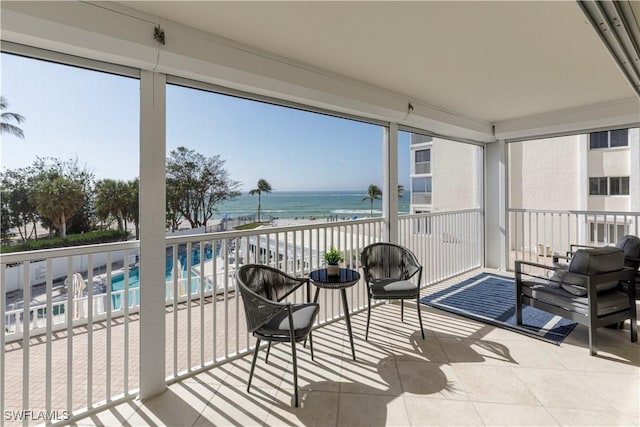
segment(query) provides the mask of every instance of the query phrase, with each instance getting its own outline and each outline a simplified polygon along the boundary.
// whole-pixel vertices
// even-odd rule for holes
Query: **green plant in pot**
[[[339,250],[332,246],[329,250],[324,253],[324,259],[327,265],[327,273],[330,275],[339,275],[339,263],[344,260],[343,254]]]

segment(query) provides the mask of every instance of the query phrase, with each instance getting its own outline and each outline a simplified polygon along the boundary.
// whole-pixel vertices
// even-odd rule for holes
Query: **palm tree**
[[[22,129],[16,125],[11,123],[12,122],[18,124],[22,123],[25,119],[22,115],[14,113],[9,112],[5,112],[9,104],[3,96],[0,96],[0,134],[10,134],[20,138],[24,139],[24,134]]]
[[[373,217],[373,204],[375,200],[380,200],[382,195],[382,192],[379,187],[374,184],[371,184],[368,188],[368,192],[367,196],[364,197],[361,202],[365,202],[363,201],[368,200],[370,201],[371,217]]]
[[[398,184],[398,199],[401,199],[403,197],[404,193],[404,186],[400,184]]]
[[[261,195],[264,191],[264,193],[268,193],[272,192],[272,188],[270,184],[264,179],[259,179],[257,184],[257,188],[253,189],[249,191],[249,195],[258,194],[259,201],[258,202],[258,222],[260,222],[261,202]]]
[[[60,231],[60,237],[66,238],[66,222],[72,215],[82,207],[85,201],[85,194],[80,183],[64,177],[57,177],[50,180],[43,181],[35,190],[33,194],[34,203],[39,214],[44,217],[49,218],[54,226],[58,227]]]

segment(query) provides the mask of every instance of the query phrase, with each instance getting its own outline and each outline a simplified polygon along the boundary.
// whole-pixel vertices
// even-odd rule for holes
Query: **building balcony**
[[[7,255],[2,258],[4,284],[12,268],[18,268],[23,285],[39,271],[46,283],[21,292],[32,304],[2,309],[2,397],[2,413],[22,414],[25,409],[58,417],[52,422],[65,425],[68,414],[80,425],[318,424],[323,425],[380,424],[516,424],[524,418],[540,424],[584,424],[599,420],[629,424],[639,416],[637,378],[640,355],[637,343],[629,343],[627,331],[599,329],[600,357],[589,357],[586,328],[578,326],[560,347],[421,305],[427,338],[421,340],[415,310],[406,307],[404,322],[400,322],[399,303],[375,305],[368,342],[363,339],[366,322],[366,289],[361,281],[348,292],[357,357],[353,362],[338,292],[323,291],[320,295],[321,312],[314,333],[315,360],[311,361],[308,349],[298,348],[301,407],[291,407],[292,382],[288,344],[275,344],[266,367],[261,354],[250,394],[245,391],[255,340],[246,332],[242,305],[235,292],[233,271],[244,262],[266,263],[300,276],[321,265],[319,256],[327,244],[337,245],[346,255],[346,267],[359,268],[358,253],[364,245],[383,239],[384,220],[375,219],[167,238],[167,279],[165,289],[165,373],[168,390],[153,399],[137,401],[141,380],[140,353],[142,330],[135,260],[140,243],[132,242]],[[398,242],[414,251],[424,266],[423,295],[432,294],[483,270],[481,210],[472,210],[404,216],[398,220]],[[79,264],[86,269],[69,282],[58,300],[54,296],[55,265],[61,263],[69,273]],[[79,279],[85,283],[85,291],[74,293]],[[519,240],[547,244],[529,235]],[[109,283],[103,294],[95,284]],[[514,227],[520,229],[521,219],[514,219]],[[4,425],[17,424],[15,416]],[[4,286],[0,297],[7,297]]]

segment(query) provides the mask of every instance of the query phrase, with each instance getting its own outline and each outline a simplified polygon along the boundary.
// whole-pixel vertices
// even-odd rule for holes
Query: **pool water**
[[[139,267],[134,267],[129,270],[129,290],[139,288]],[[124,273],[120,273],[112,276],[111,287],[112,292],[124,290]],[[185,252],[178,255],[179,265],[181,267],[178,278],[187,278],[187,257]],[[165,274],[165,282],[172,282],[173,261],[173,257],[169,256],[166,261]],[[129,307],[139,305],[139,291],[129,292]],[[199,279],[195,281],[196,277],[192,272],[191,293],[197,293],[200,287]],[[192,265],[196,265],[200,263],[200,253],[199,248],[192,250]],[[120,309],[120,302],[122,295],[112,295],[112,306],[114,310]],[[213,251],[209,248],[205,248],[204,255],[204,260],[206,261],[212,258]],[[167,293],[166,297],[171,296]]]

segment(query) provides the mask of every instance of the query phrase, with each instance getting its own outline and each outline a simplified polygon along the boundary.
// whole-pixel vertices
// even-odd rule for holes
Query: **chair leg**
[[[268,364],[268,359],[270,352],[270,350],[272,342],[270,341],[269,340],[265,358],[265,364]]]
[[[310,347],[311,359],[312,361],[314,360],[313,343],[312,338],[312,334],[310,331],[308,336]]]
[[[253,375],[259,349],[260,343],[260,339],[257,339],[254,352],[248,383],[247,388],[247,392],[249,392],[250,386],[252,381],[252,377]]]
[[[298,393],[297,372],[297,362],[296,351],[295,332],[293,328],[293,322],[290,316],[291,336],[292,358],[293,363],[292,366],[294,386],[294,407],[298,407]]]
[[[403,314],[404,310],[404,299],[401,299],[401,322],[404,322]]]
[[[369,327],[371,312],[371,296],[369,292],[368,295],[368,303],[367,320],[365,338],[365,340],[368,340],[368,335]]]
[[[420,305],[420,295],[418,292],[417,299],[417,308],[419,321],[422,337],[423,341],[425,338],[425,336],[422,321]]]

